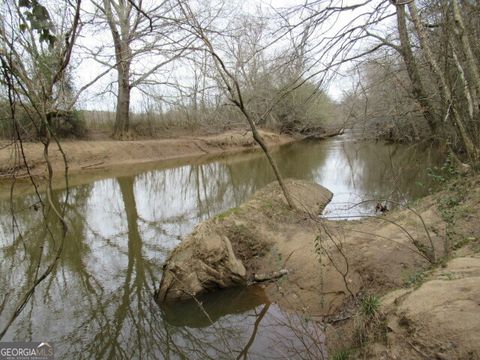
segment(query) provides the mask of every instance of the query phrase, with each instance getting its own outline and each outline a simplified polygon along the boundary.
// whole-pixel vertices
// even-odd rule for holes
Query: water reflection
[[[262,305],[269,305],[269,300],[261,287],[257,286],[244,287],[223,290],[218,293],[214,293],[206,294],[196,299],[191,299],[185,302],[170,304],[160,304],[164,312],[164,320],[174,326],[187,326],[191,328],[202,328],[210,325],[226,315],[235,314],[240,314],[256,308]],[[199,312],[199,304],[202,305]]]
[[[259,292],[236,292],[218,294],[202,300],[208,317],[194,301],[175,308],[161,309],[152,299],[161,276],[162,265],[167,255],[198,222],[245,201],[251,194],[273,180],[273,173],[260,153],[247,153],[204,164],[195,164],[145,172],[136,176],[107,179],[75,187],[71,191],[67,210],[70,230],[66,240],[63,256],[53,275],[36,291],[32,300],[3,340],[48,340],[55,343],[57,359],[80,358],[115,359],[150,358],[224,359],[239,358],[321,358],[323,338],[320,330],[304,319],[283,313]],[[336,195],[326,211],[332,215],[352,214],[352,210],[344,211],[352,202],[370,198],[388,198],[398,201],[407,201],[424,194],[428,185],[425,169],[436,161],[434,151],[410,147],[356,142],[352,140],[338,138],[323,142],[293,144],[282,148],[274,154],[285,176],[315,181],[331,189]],[[2,325],[17,298],[32,281],[40,254],[45,262],[54,254],[56,236],[50,238],[40,212],[33,207],[38,200],[33,195],[15,198],[13,204],[6,201],[0,203],[0,294],[8,294],[6,309],[0,318]],[[370,205],[355,208],[353,212],[370,212],[374,209]],[[52,223],[50,228],[54,235],[61,230]],[[12,204],[16,214],[16,222],[12,223],[11,212]],[[55,195],[64,196],[61,191]]]

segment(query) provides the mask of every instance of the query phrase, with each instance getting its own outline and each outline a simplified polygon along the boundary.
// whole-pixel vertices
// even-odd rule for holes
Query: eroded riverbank
[[[164,139],[133,141],[107,141],[103,140],[95,141],[68,141],[62,142],[62,148],[66,155],[68,164],[69,186],[75,186],[115,176],[130,176],[157,168],[169,168],[185,164],[200,164],[237,153],[261,150],[249,131],[234,130],[215,135],[194,137],[187,136],[171,139]],[[10,197],[13,174],[15,174],[15,193],[26,193],[35,191],[30,183],[27,169],[23,162],[20,148],[9,145],[0,150],[0,199]],[[43,154],[43,146],[39,143],[23,143],[23,149],[31,175],[41,183],[47,176],[47,169]],[[50,147],[50,159],[53,170],[53,189],[59,189],[65,188],[65,165],[62,154],[53,143]],[[301,140],[301,138],[260,130],[261,135],[268,146],[272,149]]]
[[[320,321],[325,325],[326,343],[331,353],[352,349],[351,354],[375,359],[386,358],[463,358],[480,355],[480,316],[478,299],[480,283],[479,231],[473,229],[480,217],[478,206],[480,199],[479,179],[467,179],[461,184],[468,194],[455,204],[455,211],[444,199],[459,195],[448,190],[422,199],[415,205],[359,221],[331,221],[317,216],[331,199],[331,194],[320,186],[300,181],[287,181],[287,185],[296,201],[296,210],[288,209],[278,186],[271,184],[254,195],[248,202],[206,221],[197,227],[170,256],[166,263],[157,299],[161,304],[197,296],[207,292],[254,282],[254,274],[272,274],[284,269],[287,274],[278,280],[262,284],[270,301],[283,308]],[[362,312],[365,301],[373,301],[371,313],[366,316]],[[447,210],[454,211],[454,219],[449,220],[444,217]]]
[[[80,172],[89,172],[101,169],[105,170],[122,167],[169,160],[178,160],[206,155],[214,155],[231,153],[257,147],[250,131],[234,130],[223,133],[209,136],[184,136],[172,139],[166,139],[122,141],[107,140],[91,141],[70,140],[62,141],[62,147],[66,155],[70,174],[76,174]],[[27,175],[22,162],[20,150],[12,145],[5,144],[0,153],[0,173],[3,177],[8,179],[11,172],[20,167],[20,171],[16,175],[18,179]],[[32,174],[36,176],[45,176],[46,172],[43,154],[43,145],[39,143],[23,143],[23,150]],[[277,146],[299,140],[299,138],[261,130],[260,134],[269,146]],[[64,161],[61,153],[53,143],[50,147],[50,158],[55,176],[63,176],[65,169]]]
[[[147,164],[140,169],[130,166],[109,172],[88,173],[79,180],[77,175],[72,176],[67,212],[69,228],[62,257],[50,279],[36,290],[30,306],[12,326],[4,339],[22,341],[30,337],[54,340],[57,358],[71,359],[71,351],[81,351],[89,358],[145,358],[229,358],[243,354],[252,359],[263,359],[267,353],[273,358],[319,359],[309,355],[322,352],[324,335],[317,324],[271,303],[261,283],[252,296],[250,291],[234,291],[227,296],[214,294],[203,301],[211,319],[203,316],[196,303],[187,304],[174,314],[165,312],[154,303],[153,293],[158,289],[165,260],[170,253],[196,225],[243,203],[256,192],[274,180],[271,170],[260,151],[247,151],[204,161],[203,156],[193,161],[173,161],[166,164]],[[425,169],[435,166],[438,150],[430,148],[356,141],[346,134],[323,141],[297,142],[276,148],[273,155],[284,177],[303,179],[323,185],[333,191],[334,197],[325,210],[326,215],[345,217],[371,214],[375,209],[370,203],[351,207],[362,200],[387,197],[396,201],[413,200],[425,195],[430,187]],[[51,259],[61,229],[35,209],[38,200],[34,194],[15,195],[12,201],[0,201],[0,256],[0,287],[10,294],[5,304],[5,317],[35,272],[35,263],[23,259],[39,259],[39,249],[44,249],[43,260]],[[65,193],[60,186],[55,193],[60,199]],[[299,327],[310,330],[302,335],[297,332]],[[15,223],[12,222],[12,208],[15,212]],[[49,237],[47,226],[54,233]]]

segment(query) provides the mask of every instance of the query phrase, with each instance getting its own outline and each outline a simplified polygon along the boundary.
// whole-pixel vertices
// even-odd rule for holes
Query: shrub
[[[52,131],[60,138],[82,138],[86,136],[87,130],[86,126],[85,121],[82,115],[79,111],[57,111],[57,112],[49,114],[49,120]]]
[[[87,129],[83,115],[80,111],[68,111],[58,110],[47,115],[51,130],[60,138],[81,138],[85,137],[87,133]],[[36,114],[32,109],[28,109],[18,106],[16,109],[15,115],[18,127],[18,132],[22,139],[27,140],[34,140],[45,135],[45,127],[41,125],[41,120],[33,114]],[[6,139],[10,139],[17,136],[11,117],[9,108],[9,104],[5,102],[0,102],[0,137]]]

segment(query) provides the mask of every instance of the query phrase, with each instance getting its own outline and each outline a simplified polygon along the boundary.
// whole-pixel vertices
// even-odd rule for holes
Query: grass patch
[[[454,249],[452,250],[457,250],[474,242],[475,240],[475,238],[473,237],[467,237],[455,242],[455,243],[452,248]]]
[[[426,276],[425,272],[421,271],[417,271],[407,276],[404,280],[404,286],[407,287],[413,287],[417,288],[421,286],[425,280]]]
[[[364,347],[367,343],[379,340],[386,341],[387,327],[385,318],[380,309],[381,302],[379,297],[373,294],[367,294],[360,302],[357,315],[354,320],[354,330],[353,339],[355,344],[360,348]]]
[[[379,311],[380,305],[380,299],[375,295],[371,295],[369,294],[364,297],[361,302],[360,307],[360,313],[364,316],[368,318],[371,318],[377,315]]]
[[[352,353],[350,350],[344,349],[338,349],[340,350],[336,350],[329,356],[329,360],[348,360],[352,358]]]
[[[215,218],[222,221],[223,220],[224,220],[231,215],[238,214],[240,214],[241,211],[240,208],[236,207],[226,210],[226,211],[215,216]]]

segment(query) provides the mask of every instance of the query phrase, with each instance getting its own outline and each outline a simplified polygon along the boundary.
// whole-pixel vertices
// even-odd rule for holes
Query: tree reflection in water
[[[52,277],[38,288],[33,299],[3,340],[47,340],[55,343],[57,358],[131,359],[136,358],[208,359],[287,358],[317,359],[323,356],[323,335],[320,328],[300,317],[283,313],[276,305],[269,303],[260,290],[237,290],[216,294],[200,299],[213,324],[194,301],[174,308],[161,308],[154,302],[153,295],[160,281],[162,265],[167,255],[197,223],[231,207],[238,206],[257,190],[274,179],[270,168],[259,153],[245,153],[209,163],[197,163],[168,169],[154,170],[131,177],[103,180],[72,188],[68,211],[70,228],[63,256]],[[330,188],[336,195],[329,211],[334,213],[348,202],[371,197],[388,197],[395,200],[410,200],[425,193],[425,188],[416,186],[417,180],[427,185],[425,170],[433,161],[432,152],[422,149],[332,139],[324,142],[294,144],[282,148],[274,154],[285,177],[295,177],[318,182]],[[26,195],[14,198],[18,226],[24,234],[23,238],[13,237],[9,201],[0,202],[0,288],[3,294],[9,294],[5,307],[12,307],[12,301],[32,279],[40,249],[53,248],[40,215],[31,207],[35,197]],[[415,154],[416,162],[410,161]]]

